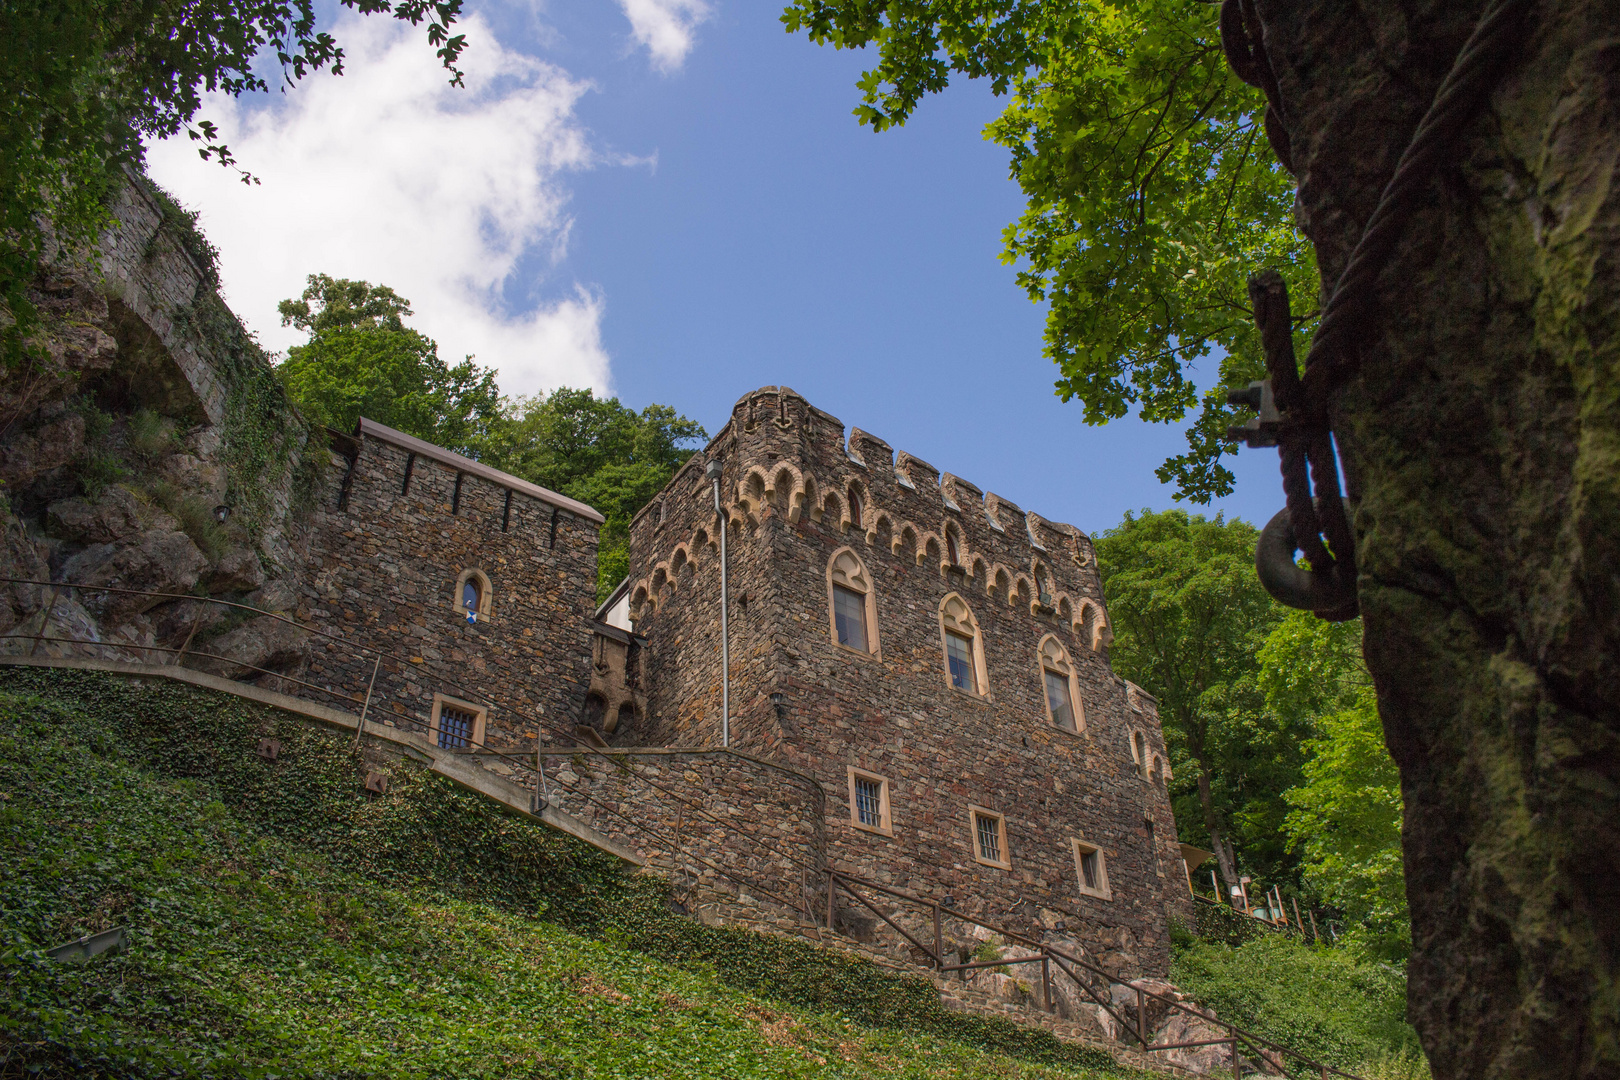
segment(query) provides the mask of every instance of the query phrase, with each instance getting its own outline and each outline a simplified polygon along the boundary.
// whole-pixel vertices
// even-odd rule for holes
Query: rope
[[[1459,134],[1484,103],[1501,66],[1520,37],[1518,32],[1533,0],[1492,0],[1454,61],[1411,138],[1329,297],[1306,357],[1304,377],[1299,376],[1289,335],[1293,329],[1286,289],[1276,272],[1257,273],[1250,283],[1251,302],[1262,338],[1274,399],[1282,418],[1275,431],[1292,538],[1311,564],[1313,574],[1337,580],[1337,596],[1330,606],[1315,613],[1334,622],[1355,616],[1354,535],[1343,504],[1329,413],[1330,397],[1359,367],[1358,335],[1366,331],[1376,280],[1387,264],[1441,161],[1449,155]],[[1279,160],[1292,172],[1291,140],[1281,122],[1284,113],[1280,89],[1263,45],[1263,30],[1251,0],[1223,0],[1220,19],[1221,42],[1228,62],[1241,80],[1262,90],[1267,98],[1266,131]]]

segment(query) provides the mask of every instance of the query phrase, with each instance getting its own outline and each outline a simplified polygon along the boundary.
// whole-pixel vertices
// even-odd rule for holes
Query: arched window
[[[452,593],[452,606],[467,622],[472,623],[489,618],[492,610],[492,591],[488,577],[480,569],[466,569],[458,577]]]
[[[952,592],[942,601],[939,611],[947,683],[952,687],[977,696],[983,696],[988,692],[982,635],[970,608],[958,594]]]
[[[1085,730],[1084,708],[1080,695],[1076,670],[1066,650],[1056,636],[1049,634],[1041,640],[1038,650],[1049,722],[1061,729],[1078,733]]]
[[[863,505],[859,490],[852,484],[848,490],[848,500],[850,520],[853,528],[859,530],[864,528]]]
[[[864,565],[851,548],[845,547],[835,552],[828,564],[829,609],[832,640],[836,645],[864,653],[878,653],[875,598],[871,578]]]
[[[947,529],[945,535],[947,560],[952,567],[960,566],[960,554],[954,530]]]
[[[1131,730],[1129,739],[1131,752],[1137,773],[1145,778],[1148,774],[1148,755],[1145,737],[1140,730]]]

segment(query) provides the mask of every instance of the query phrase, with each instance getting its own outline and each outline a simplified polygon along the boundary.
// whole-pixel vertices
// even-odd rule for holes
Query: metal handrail
[[[1311,1058],[1290,1047],[1258,1035],[1166,995],[1148,990],[1062,949],[928,899],[828,867],[828,929],[833,929],[835,889],[841,889],[872,911],[930,957],[940,973],[1042,961],[1047,1003],[1050,1012],[1050,965],[1055,964],[1140,1044],[1144,1052],[1156,1052],[1207,1045],[1231,1045],[1234,1075],[1241,1076],[1236,1046],[1241,1043],[1265,1060],[1273,1054],[1286,1075],[1293,1076],[1284,1058],[1292,1058],[1325,1079],[1331,1075],[1356,1080],[1363,1078]],[[1000,935],[1004,939],[1038,951],[1036,956],[947,965],[942,948],[942,918],[948,915]],[[1153,1044],[1144,1020],[1148,998],[1226,1031],[1226,1038],[1171,1044]],[[855,890],[854,886],[880,892],[932,912],[936,946],[931,950]],[[1110,985],[1127,985],[1137,995],[1136,1024],[1132,1024],[1068,965],[1106,979]]]

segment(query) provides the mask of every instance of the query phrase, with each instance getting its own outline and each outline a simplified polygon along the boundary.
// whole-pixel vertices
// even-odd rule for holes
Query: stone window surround
[[[440,717],[442,708],[447,705],[455,709],[473,714],[475,718],[469,748],[448,748],[465,752],[482,750],[485,738],[489,707],[479,705],[436,692],[434,695],[427,737],[431,745],[438,747],[440,728]]]
[[[942,675],[947,687],[953,691],[975,700],[990,700],[991,696],[984,647],[984,636],[970,607],[960,595],[953,591],[942,600],[938,608],[942,669]],[[955,633],[971,641],[974,662],[977,692],[967,691],[951,682],[948,633]],[[955,614],[950,610],[953,599],[959,607],[961,615]]]
[[[892,837],[894,833],[892,820],[891,787],[888,778],[852,765],[847,767],[848,779],[848,793],[850,813],[850,822],[854,828],[866,832]],[[879,786],[880,796],[880,826],[867,825],[860,821],[857,808],[855,787],[857,778],[876,782]]]
[[[1006,815],[975,804],[968,804],[968,821],[970,846],[975,862],[984,865],[1006,870],[1012,870],[1007,836]],[[984,858],[981,852],[978,837],[978,824],[980,818],[995,820],[999,846],[1002,859],[998,861]]]
[[[463,569],[457,578],[451,594],[451,608],[464,616],[465,608],[462,603],[463,588],[469,580],[475,580],[479,590],[479,605],[477,613],[481,621],[492,619],[492,586],[488,577],[483,571],[475,568]]]
[[[855,655],[882,658],[875,599],[875,589],[872,576],[856,552],[848,545],[835,550],[828,561],[826,573],[830,642],[836,650]],[[868,648],[863,651],[840,643],[838,637],[834,589],[836,585],[865,597],[866,632]],[[857,574],[852,577],[847,563],[840,567],[840,560],[846,553],[858,569]]]
[[[1075,865],[1077,886],[1081,895],[1108,901],[1113,899],[1106,868],[1106,856],[1104,850],[1098,845],[1079,838],[1071,838],[1071,844]],[[1099,887],[1094,889],[1086,885],[1082,859],[1084,855],[1094,853],[1097,857],[1097,874],[1099,881]]]
[[[1076,667],[1062,643],[1055,634],[1049,633],[1042,638],[1037,647],[1037,660],[1042,679],[1041,695],[1046,711],[1048,725],[1055,730],[1072,735],[1084,733],[1086,729],[1084,702],[1081,696]],[[1048,671],[1067,679],[1071,709],[1075,725],[1073,730],[1063,727],[1057,723],[1053,715],[1045,684],[1045,676]]]

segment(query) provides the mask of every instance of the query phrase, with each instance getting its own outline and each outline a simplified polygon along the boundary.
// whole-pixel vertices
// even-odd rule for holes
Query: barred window
[[[1078,882],[1079,892],[1083,895],[1105,900],[1112,900],[1104,853],[1099,846],[1081,839],[1072,839]]]
[[[859,829],[892,836],[889,784],[886,778],[849,766],[848,770],[851,823]]]
[[[439,720],[439,731],[438,746],[448,748],[467,748],[473,739],[473,733],[476,717],[473,713],[447,706],[441,709]]]
[[[970,824],[972,829],[975,860],[981,863],[1010,870],[1010,852],[1008,848],[1005,815],[981,807],[970,806]]]

